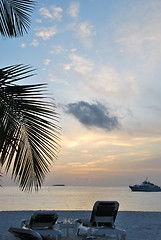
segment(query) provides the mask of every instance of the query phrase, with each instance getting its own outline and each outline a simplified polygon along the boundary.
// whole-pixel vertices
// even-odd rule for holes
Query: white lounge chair
[[[58,240],[61,239],[61,231],[55,228],[55,225],[58,218],[58,215],[56,211],[37,211],[32,215],[30,220],[22,220],[21,223],[21,228],[24,229],[30,229],[35,231],[39,233],[43,239],[47,239],[50,238]]]
[[[77,227],[77,235],[79,236],[91,238],[103,237],[104,238],[110,236],[108,235],[116,236],[118,240],[119,239],[124,240],[126,239],[126,231],[121,229],[116,228],[115,223],[115,221],[119,206],[119,203],[116,201],[96,201],[94,205],[90,220],[84,219],[79,219],[76,221]]]

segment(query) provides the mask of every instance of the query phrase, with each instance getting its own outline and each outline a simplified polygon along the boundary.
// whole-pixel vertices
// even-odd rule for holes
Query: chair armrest
[[[76,222],[83,225],[84,226],[89,226],[90,228],[91,224],[90,222],[89,219],[77,219]]]
[[[82,223],[89,222],[89,220],[87,219],[76,219],[75,221],[81,224]]]
[[[25,228],[24,227],[28,228],[29,226],[29,220],[23,219],[21,221],[21,228]]]

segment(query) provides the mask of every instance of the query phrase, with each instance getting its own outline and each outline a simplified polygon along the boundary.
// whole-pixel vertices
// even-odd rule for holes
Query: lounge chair
[[[2,236],[2,240],[43,240],[40,234],[34,231],[35,230],[28,229],[24,229],[12,227],[10,227],[7,232],[5,232]]]
[[[58,218],[58,215],[56,211],[37,211],[32,215],[30,220],[22,220],[21,223],[21,228],[24,229],[30,229],[35,231],[39,233],[43,239],[47,239],[51,237],[53,239],[61,239],[61,231],[57,229],[55,229],[55,225]]]
[[[76,226],[77,231],[77,235],[79,236],[91,238],[100,237],[106,237],[110,235],[116,236],[118,240],[119,239],[124,240],[126,239],[126,231],[121,229],[116,228],[115,224],[115,220],[118,212],[119,204],[117,201],[96,201],[94,205],[90,220],[84,219],[78,219],[76,220],[77,228]]]
[[[18,239],[16,238],[23,240],[43,240],[40,234],[37,232],[33,230],[29,229],[24,229],[11,227],[11,228],[8,229],[9,232],[14,235],[15,238],[11,238],[15,240]]]

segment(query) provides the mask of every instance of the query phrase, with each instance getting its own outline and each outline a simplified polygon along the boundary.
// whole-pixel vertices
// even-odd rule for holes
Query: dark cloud
[[[104,129],[110,131],[119,127],[119,124],[118,119],[116,116],[112,115],[109,108],[105,107],[106,106],[99,102],[98,102],[90,104],[90,103],[82,101],[78,101],[80,102],[72,103],[66,105],[65,113],[71,114],[76,118],[84,125],[87,127],[96,127]]]

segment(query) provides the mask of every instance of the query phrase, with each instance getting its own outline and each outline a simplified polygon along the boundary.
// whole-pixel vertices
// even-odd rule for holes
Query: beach
[[[153,240],[153,239],[157,240],[161,239],[161,212],[153,212],[133,211],[119,211],[117,215],[116,222],[116,226],[122,229],[126,230],[127,236],[127,240]],[[1,239],[2,237],[7,231],[9,227],[20,227],[22,218],[23,219],[30,219],[31,216],[34,211],[0,211],[0,235]],[[73,221],[76,219],[81,218],[90,218],[91,211],[75,211],[77,210],[71,211],[73,210],[64,211],[60,210],[62,211],[57,211],[59,216],[57,221],[65,221],[63,220],[69,219]]]

